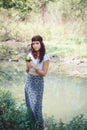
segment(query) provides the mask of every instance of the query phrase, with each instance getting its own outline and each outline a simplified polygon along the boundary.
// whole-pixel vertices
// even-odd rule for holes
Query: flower
[[[25,59],[25,61],[30,62],[32,61],[31,57],[27,56]]]

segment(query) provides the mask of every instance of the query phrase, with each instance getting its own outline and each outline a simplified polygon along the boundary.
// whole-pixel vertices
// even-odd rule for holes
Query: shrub
[[[27,110],[24,103],[19,106],[17,105],[19,104],[16,104],[14,99],[12,97],[10,93],[11,92],[0,92],[0,130],[5,130],[3,129],[10,130],[29,130],[32,128],[30,127],[35,127],[35,122],[32,121],[34,120],[32,120],[30,111],[27,111]]]
[[[68,123],[61,122],[63,121],[61,120],[58,122],[52,117],[47,118],[46,116],[46,124],[47,124],[49,129],[47,130],[87,130],[87,119],[85,118],[84,117],[82,114],[80,115],[75,116],[77,117],[73,117],[73,119]]]
[[[83,117],[85,116],[81,115],[83,114],[79,115],[73,118],[69,123],[69,124],[66,125],[66,130],[87,130],[87,119]]]
[[[23,103],[20,105],[16,104],[15,100],[13,99],[11,94],[10,92],[6,92],[0,91],[0,130],[38,130],[38,126],[33,119],[30,111],[27,111],[27,109],[25,105],[25,103]],[[48,127],[48,130],[87,130],[87,120],[83,115],[79,115],[75,117],[68,123],[63,123],[61,119],[58,123],[53,117],[45,117],[45,121]]]

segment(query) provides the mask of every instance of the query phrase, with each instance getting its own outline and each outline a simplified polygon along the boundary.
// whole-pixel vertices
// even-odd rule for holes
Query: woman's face
[[[32,46],[35,51],[39,51],[41,47],[41,45],[39,41],[33,41],[32,44]]]

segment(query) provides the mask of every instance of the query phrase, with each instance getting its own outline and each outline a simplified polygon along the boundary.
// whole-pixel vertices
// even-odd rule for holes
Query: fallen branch
[[[13,61],[16,62],[20,61],[17,59],[8,59],[10,58],[5,59],[1,58],[0,61],[5,61],[3,60],[11,62]]]

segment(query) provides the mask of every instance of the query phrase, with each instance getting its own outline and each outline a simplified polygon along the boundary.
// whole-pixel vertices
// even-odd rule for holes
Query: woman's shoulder
[[[50,60],[50,58],[48,54],[46,53],[45,53],[43,61]]]

